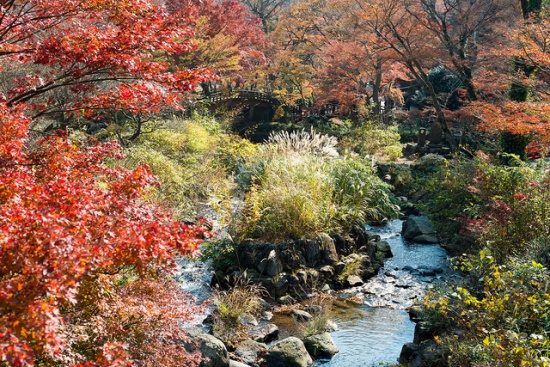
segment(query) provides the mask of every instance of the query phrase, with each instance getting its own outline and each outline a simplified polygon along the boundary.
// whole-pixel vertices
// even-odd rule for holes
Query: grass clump
[[[146,128],[147,133],[142,134],[125,152],[126,156],[119,164],[128,168],[133,168],[142,164],[147,164],[151,170],[159,179],[161,185],[152,192],[149,196],[151,200],[170,203],[179,218],[190,220],[194,219],[198,203],[207,201],[210,197],[217,194],[226,193],[232,189],[232,182],[227,176],[226,167],[218,160],[222,154],[222,148],[226,146],[229,140],[213,119],[197,115],[190,119],[175,119],[154,123],[154,127]]]
[[[213,334],[229,346],[236,345],[241,341],[248,337],[247,329],[245,325],[247,317],[252,318],[257,316],[262,308],[261,300],[262,288],[256,285],[247,285],[239,284],[229,290],[225,291],[216,291],[213,296],[213,300],[216,306],[216,311],[212,314],[213,326]]]
[[[238,178],[241,185],[247,191],[244,201],[244,208],[233,230],[234,238],[252,237],[267,240],[295,239],[305,237],[313,238],[320,232],[333,232],[351,229],[353,225],[366,222],[374,222],[396,215],[398,208],[390,191],[390,186],[379,179],[370,161],[346,159],[336,156],[336,140],[313,132],[303,132],[292,134],[283,133],[272,135],[267,144],[249,157],[242,172]]]

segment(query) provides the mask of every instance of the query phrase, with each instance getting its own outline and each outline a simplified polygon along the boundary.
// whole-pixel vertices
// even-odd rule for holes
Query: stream
[[[332,360],[316,360],[314,367],[367,367],[378,366],[390,363],[396,363],[403,345],[413,340],[415,324],[411,321],[406,310],[416,301],[421,299],[429,288],[449,275],[450,269],[445,250],[438,245],[415,244],[404,239],[401,235],[402,220],[394,220],[384,227],[366,227],[370,233],[377,234],[391,245],[393,257],[386,260],[384,266],[375,277],[370,279],[364,285],[339,292],[330,308],[330,319],[336,323],[338,330],[331,332],[334,340],[340,351]],[[196,297],[198,302],[206,300],[211,296],[210,286],[211,270],[204,264],[184,260],[180,261],[176,279],[183,289]],[[302,326],[289,317],[276,314],[272,320],[280,329],[279,339],[298,334]],[[196,323],[200,324],[207,314],[197,315]]]
[[[397,362],[403,345],[413,340],[415,324],[409,318],[407,308],[424,296],[425,292],[449,273],[449,265],[445,250],[438,245],[415,244],[402,238],[401,234],[402,220],[394,220],[384,227],[366,227],[370,233],[377,234],[390,244],[394,256],[386,260],[384,266],[376,276],[363,285],[340,292],[331,308],[330,317],[339,328],[331,334],[340,352],[330,360],[317,360],[313,367],[372,367]],[[296,332],[295,328],[301,327],[291,319],[273,318],[281,331],[280,337],[283,338]]]

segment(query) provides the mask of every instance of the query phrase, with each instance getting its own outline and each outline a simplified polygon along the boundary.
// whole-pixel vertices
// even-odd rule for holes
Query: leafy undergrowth
[[[335,139],[315,133],[314,130],[293,135],[283,134],[273,135],[268,143],[247,159],[244,169],[238,177],[241,186],[246,192],[244,209],[233,224],[232,233],[234,238],[244,238],[249,237],[270,240],[292,239],[304,237],[312,237],[321,232],[340,231],[348,231],[356,224],[379,221],[397,215],[398,207],[390,191],[390,186],[376,176],[376,169],[369,160],[339,158],[337,154]]]
[[[444,352],[449,366],[549,366],[550,298],[549,290],[550,274],[546,268],[550,263],[550,171],[544,162],[531,165],[503,166],[499,160],[481,154],[475,161],[452,161],[426,156],[412,172],[412,185],[420,184],[423,191],[416,196],[444,234],[455,234],[453,245],[456,253],[464,253],[454,260],[456,267],[464,276],[461,282],[447,285],[429,294],[424,304],[427,310],[425,320],[437,334],[435,340]]]

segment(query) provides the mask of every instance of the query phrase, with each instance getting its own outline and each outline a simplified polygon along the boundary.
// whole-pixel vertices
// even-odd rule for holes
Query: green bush
[[[238,181],[247,189],[244,209],[232,232],[237,238],[252,237],[270,240],[278,240],[290,238],[313,237],[318,233],[351,229],[353,225],[370,221],[379,221],[386,217],[394,216],[398,209],[390,192],[390,187],[377,177],[373,168],[365,161],[334,158],[334,140],[314,133],[304,132],[294,135],[284,133],[272,138],[270,142],[249,159]]]
[[[519,203],[514,194],[520,192],[534,191],[528,186],[528,182],[540,182],[544,169],[523,165],[516,167],[503,166],[497,161],[484,157],[474,160],[446,159],[440,156],[430,154],[422,157],[411,168],[411,175],[400,188],[403,195],[407,196],[420,205],[433,221],[438,231],[446,241],[452,251],[458,253],[480,250],[488,240],[494,245],[495,253],[508,253],[515,248],[520,249],[529,241],[521,238],[525,234],[533,232],[525,220],[518,216],[492,227],[482,226],[480,220],[488,220],[488,215],[495,216],[498,210],[507,211],[506,207],[515,208]],[[479,231],[464,230],[477,227]],[[523,217],[528,217],[526,208]],[[499,223],[498,219],[489,222]]]
[[[397,147],[401,148],[400,137],[396,126],[382,124],[378,124],[373,122],[367,121],[362,125],[353,130],[352,132],[342,138],[342,145],[343,149],[356,153],[362,156],[368,155],[375,156],[382,156],[386,147]]]
[[[440,322],[444,319],[448,331],[437,337],[436,341],[443,345],[449,352],[448,360],[449,366],[493,366],[497,367],[520,366],[548,366],[550,362],[548,353],[550,344],[548,333],[550,329],[550,295],[547,291],[550,275],[542,265],[534,261],[520,261],[511,259],[505,264],[498,264],[492,256],[490,250],[484,249],[476,256],[464,257],[460,263],[461,270],[469,271],[468,280],[443,292],[429,294],[425,306],[428,311],[427,322]]]
[[[391,186],[381,180],[376,174],[376,169],[363,160],[340,159],[332,161],[330,164],[331,173],[334,186],[333,201],[337,209],[335,218],[338,222],[340,227],[348,232],[355,225],[370,222],[379,222],[386,218],[395,217],[399,210],[394,197],[391,193]]]
[[[402,149],[401,145],[397,146],[389,146],[384,148],[383,152],[384,156],[386,156],[390,162],[394,162],[402,156]]]
[[[177,119],[161,122],[155,121],[155,129],[147,127],[148,133],[142,134],[139,138],[126,152],[126,158],[119,163],[125,167],[132,168],[141,164],[147,164],[159,179],[161,186],[149,197],[170,202],[180,219],[193,219],[197,211],[197,203],[206,201],[212,195],[224,195],[232,189],[232,183],[227,177],[227,168],[219,158],[224,154],[222,149],[228,144],[228,139],[222,134],[218,124],[212,118],[195,115],[192,120]]]

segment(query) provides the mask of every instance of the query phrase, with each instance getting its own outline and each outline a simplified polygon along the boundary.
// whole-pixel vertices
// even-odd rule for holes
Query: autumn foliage
[[[190,318],[194,309],[191,298],[182,294],[169,276],[174,269],[176,256],[193,254],[207,231],[200,225],[190,225],[174,221],[169,212],[146,203],[147,188],[159,184],[145,165],[132,170],[106,166],[105,161],[121,156],[117,142],[99,143],[84,138],[78,139],[61,129],[40,139],[30,138],[29,133],[39,116],[49,113],[80,113],[102,108],[125,109],[134,112],[155,112],[167,106],[178,108],[182,93],[192,90],[198,83],[211,77],[208,69],[177,66],[170,62],[172,55],[189,52],[194,48],[192,20],[198,15],[196,7],[185,7],[176,13],[170,13],[157,1],[10,0],[2,2],[0,13],[0,75],[3,85],[0,95],[0,366],[126,366],[134,364],[149,366],[198,365],[200,354],[186,352],[182,344],[188,341],[179,324]]]
[[[205,229],[172,221],[169,214],[143,203],[141,199],[148,186],[157,183],[145,166],[132,171],[119,168],[108,168],[101,163],[104,159],[118,155],[116,143],[90,144],[69,139],[64,132],[54,134],[38,142],[32,151],[23,150],[29,120],[16,108],[10,108],[3,104],[0,134],[0,349],[2,360],[13,366],[31,365],[38,359],[74,366],[93,361],[100,365],[114,365],[114,359],[136,358],[136,341],[128,335],[125,323],[140,325],[143,329],[134,331],[143,337],[142,343],[166,343],[167,348],[183,338],[176,321],[189,317],[188,308],[177,309],[177,290],[165,276],[175,266],[174,257],[179,254],[186,255],[196,250]],[[170,338],[162,338],[154,333],[167,333]],[[81,335],[88,327],[93,333]]]
[[[194,7],[186,7],[174,14],[169,14],[165,7],[153,1],[118,1],[96,0],[83,2],[79,0],[60,1],[12,0],[2,3],[2,16],[0,24],[0,69],[11,78],[9,87],[5,93],[6,103],[11,106],[27,102],[27,109],[32,108],[35,115],[59,111],[76,111],[88,108],[125,108],[134,112],[156,110],[164,106],[176,107],[182,93],[191,90],[201,81],[210,77],[210,71],[204,68],[172,68],[169,55],[188,52],[194,48],[192,21],[198,16]]]

